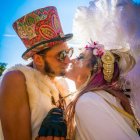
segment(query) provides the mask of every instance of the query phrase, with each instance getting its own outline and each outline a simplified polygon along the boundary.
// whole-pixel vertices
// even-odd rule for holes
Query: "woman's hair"
[[[75,98],[68,106],[66,110],[66,118],[68,129],[68,135],[70,138],[71,140],[74,136],[75,130],[75,121],[74,119],[76,102],[78,101],[79,97],[86,93],[86,92],[96,90],[105,90],[114,95],[115,96],[117,96],[117,94],[114,94],[115,91],[123,93],[122,85],[121,81],[122,79],[121,74],[125,72],[126,71],[128,72],[134,66],[135,62],[135,60],[128,51],[126,52],[121,52],[121,50],[111,50],[111,52],[113,55],[115,60],[114,65],[114,72],[112,78],[110,82],[107,82],[104,78],[103,67],[103,63],[100,56],[99,58],[91,53],[91,57],[89,58],[89,62],[87,65],[91,70],[91,77],[88,83],[82,90],[78,92]],[[125,63],[125,66],[122,64]],[[131,62],[131,64],[130,65],[130,60]],[[97,69],[95,67],[96,65]]]

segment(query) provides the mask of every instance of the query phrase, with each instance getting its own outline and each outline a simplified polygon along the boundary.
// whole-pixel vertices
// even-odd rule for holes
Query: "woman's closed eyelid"
[[[77,57],[78,60],[83,59],[84,59],[84,55],[82,54]]]

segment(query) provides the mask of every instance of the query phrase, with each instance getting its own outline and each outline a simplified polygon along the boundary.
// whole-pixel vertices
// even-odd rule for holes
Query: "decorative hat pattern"
[[[13,23],[13,27],[16,32],[23,42],[27,49],[23,54],[22,56],[25,60],[31,57],[36,53],[44,49],[49,48],[57,44],[65,41],[71,38],[72,38],[73,35],[71,34],[64,35],[56,8],[52,6],[51,6],[43,8],[39,9],[38,9],[24,16],[17,20]]]

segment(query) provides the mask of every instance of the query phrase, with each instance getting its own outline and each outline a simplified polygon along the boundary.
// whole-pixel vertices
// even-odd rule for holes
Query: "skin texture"
[[[70,64],[70,60],[69,57],[66,57],[64,61],[62,62],[58,60],[58,53],[64,50],[68,50],[67,44],[65,43],[64,43],[60,46],[62,47],[58,47],[59,45],[56,46],[51,50],[46,53],[47,58],[46,56],[44,59],[50,67],[51,71],[53,75],[63,76],[65,73],[66,67],[67,69],[69,62]]]
[[[32,140],[31,127],[31,111],[29,105],[29,100],[25,82],[26,82],[25,75],[24,77],[23,73],[17,70],[18,71],[11,71],[6,73],[2,81],[0,89],[0,117],[2,125],[2,127],[4,135],[4,140]],[[65,72],[66,67],[70,61],[70,60],[67,56],[63,63],[59,61],[56,57],[58,53],[64,49],[68,49],[67,44],[63,43],[56,46],[47,52],[48,54],[44,57],[40,56],[36,54],[33,57],[33,67],[39,71],[43,74],[47,74],[45,70],[45,61],[47,61],[53,71],[54,71],[53,76],[60,75]],[[44,140],[62,140],[65,138],[53,137],[48,137]]]
[[[24,140],[31,140],[31,128],[30,123],[31,125],[30,114],[31,116],[30,111],[29,104],[27,92],[26,90],[25,79],[24,75],[19,71],[11,71],[13,72],[8,72],[5,76],[2,82],[2,84],[0,88],[0,114],[3,131],[5,140],[19,140],[17,139]],[[23,120],[24,117],[24,122]]]
[[[65,71],[68,66],[70,62],[70,58],[66,56],[66,57],[63,62],[59,61],[58,59],[58,55],[61,51],[66,50],[68,50],[68,47],[66,43],[61,43],[63,44],[59,44],[53,47],[53,49],[51,49],[44,54],[43,56],[36,54],[33,56],[33,59],[35,63],[34,67],[38,70],[42,72],[43,74],[47,74],[51,76],[51,77],[56,76],[63,76],[65,73]],[[49,68],[46,68],[47,67]]]
[[[66,77],[68,78],[74,81],[75,81],[76,87],[77,88],[79,88],[87,79],[90,74],[90,72],[91,68],[86,65],[88,65],[88,61],[91,55],[89,51],[87,50],[85,50],[83,54],[83,51],[79,56],[83,55],[82,56],[84,57],[79,57],[79,59],[74,59],[71,61],[72,65],[71,69],[68,71],[67,70]]]

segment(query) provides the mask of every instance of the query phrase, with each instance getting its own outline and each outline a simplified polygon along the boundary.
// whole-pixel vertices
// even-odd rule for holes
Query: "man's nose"
[[[64,60],[64,63],[67,64],[71,62],[70,57],[66,56]]]

